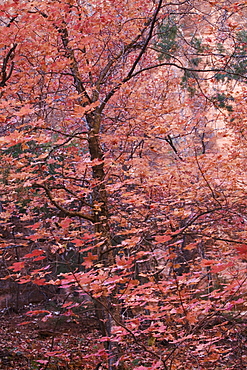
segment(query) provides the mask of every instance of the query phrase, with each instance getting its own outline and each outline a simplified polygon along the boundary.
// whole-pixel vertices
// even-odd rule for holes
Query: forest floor
[[[98,338],[99,334],[96,320],[90,312],[79,312],[70,316],[61,315],[60,311],[50,310],[51,314],[41,311],[45,309],[40,306],[30,306],[18,313],[10,312],[0,312],[0,370],[57,370],[94,369],[100,361],[96,358],[90,355],[85,359],[86,355],[92,353],[92,339]],[[98,347],[94,349],[96,353],[104,345],[99,342]],[[34,316],[27,313],[31,311],[34,311]]]
[[[54,304],[42,305],[28,305],[18,313],[7,310],[0,311],[0,370],[95,370],[101,362],[105,363],[105,353],[99,330],[99,326],[93,310],[92,304],[83,309],[79,306],[72,307],[73,303],[69,302],[59,307]],[[220,351],[215,346],[215,352],[211,356],[216,356],[215,361],[204,363],[203,369],[216,370],[242,370],[247,369],[247,320],[245,316],[233,315],[223,316],[219,314],[215,316],[209,316],[195,332],[195,343],[199,343],[204,338],[213,339],[220,333],[218,344]],[[159,352],[174,352],[169,346],[170,342],[161,341],[157,344]],[[143,360],[145,355],[135,344],[132,349],[136,356],[132,364],[139,358]],[[188,349],[192,347],[190,341]]]

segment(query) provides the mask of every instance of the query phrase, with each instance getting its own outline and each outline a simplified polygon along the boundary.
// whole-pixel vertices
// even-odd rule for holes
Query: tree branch
[[[133,64],[126,78],[128,78],[129,79],[132,75],[137,65],[144,54],[150,41],[152,37],[154,28],[157,18],[159,12],[162,6],[163,0],[159,0],[159,2],[154,14],[151,24],[148,36],[139,54]]]
[[[47,196],[52,204],[58,209],[70,217],[77,217],[93,222],[94,220],[94,219],[91,215],[76,211],[72,211],[65,208],[59,204],[54,199],[52,196],[50,189],[45,185],[43,184],[33,184],[32,188],[33,187],[35,189],[44,189],[45,191]]]
[[[15,43],[9,50],[7,54],[3,60],[3,63],[1,72],[1,76],[0,87],[2,87],[6,86],[6,82],[8,81],[12,74],[14,66],[14,64],[12,61],[9,72],[7,74],[7,68],[9,60],[13,59],[15,50],[17,46],[17,43]]]

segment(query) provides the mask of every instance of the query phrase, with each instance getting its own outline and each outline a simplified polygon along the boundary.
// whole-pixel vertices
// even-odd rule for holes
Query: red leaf
[[[21,262],[17,262],[13,263],[13,265],[9,267],[9,268],[15,272],[17,272],[23,269],[25,265],[25,262],[23,261]]]
[[[220,264],[216,265],[211,268],[211,272],[213,273],[217,273],[222,271],[228,268],[229,267],[233,266],[233,263],[232,262],[228,262],[230,263]]]
[[[30,258],[34,257],[39,256],[44,253],[44,251],[39,249],[36,249],[32,251],[32,252],[25,255],[24,258]]]
[[[60,222],[60,226],[64,229],[69,227],[71,223],[71,219],[67,217],[65,219]]]
[[[32,323],[32,321],[26,321],[22,322],[16,325],[19,326],[26,325]]]
[[[32,260],[35,261],[39,261],[47,258],[45,257],[47,256],[42,256],[38,257]]]
[[[40,238],[40,235],[37,233],[34,234],[29,236],[29,240],[30,239],[35,242]]]
[[[31,281],[31,277],[30,276],[26,276],[21,278],[20,279],[18,282],[18,284],[25,284]]]
[[[176,235],[180,233],[185,229],[183,228],[181,228],[173,232],[171,232],[171,235]]]
[[[45,279],[41,279],[37,278],[31,281],[33,282],[33,283],[39,286],[45,285],[46,283]]]
[[[65,308],[70,306],[75,302],[71,301],[69,302],[67,302],[62,305],[62,308]]]
[[[241,245],[236,247],[237,250],[239,254],[247,254],[247,244],[243,244]]]
[[[37,222],[31,225],[25,227],[32,229],[33,230],[34,230],[38,229],[42,224],[42,222],[40,221],[38,222]]]

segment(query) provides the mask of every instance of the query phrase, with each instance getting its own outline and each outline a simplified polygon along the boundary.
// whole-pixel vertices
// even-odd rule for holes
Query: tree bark
[[[87,115],[87,122],[89,126],[88,145],[91,161],[97,161],[92,167],[93,187],[92,191],[93,205],[93,215],[94,231],[102,243],[98,248],[97,252],[99,260],[106,267],[111,266],[114,262],[114,257],[111,242],[107,193],[105,186],[104,155],[101,147],[99,134],[100,132],[101,114],[96,110]],[[112,326],[114,317],[118,318],[118,302],[111,296],[103,297],[94,301],[95,312],[98,319],[100,328],[102,335],[110,338],[112,334]],[[119,356],[117,343],[116,343],[110,339],[104,344],[109,355],[108,365],[108,369],[112,370],[116,369],[115,364]]]

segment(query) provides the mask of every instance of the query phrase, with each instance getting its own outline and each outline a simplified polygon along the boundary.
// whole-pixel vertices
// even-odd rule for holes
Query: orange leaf
[[[29,236],[29,240],[30,239],[35,242],[40,238],[40,234],[36,233],[34,234]]]
[[[185,250],[192,250],[196,248],[197,247],[197,243],[191,243],[184,247]]]
[[[26,115],[29,114],[33,113],[34,109],[32,108],[30,108],[30,104],[27,104],[23,106],[17,114],[16,112],[16,116],[17,116],[21,117]]]
[[[155,239],[157,243],[163,243],[168,241],[172,239],[170,235],[157,235],[159,236],[155,236]]]
[[[32,321],[26,321],[22,322],[16,325],[19,326],[26,325],[32,323]]]
[[[84,245],[84,241],[80,239],[76,239],[78,238],[74,239],[71,241],[71,242],[75,244],[76,248],[77,247]]]
[[[26,312],[26,315],[31,316],[37,315],[40,314],[45,314],[43,313],[48,314],[50,314],[50,311],[44,310],[34,310]]]
[[[216,264],[216,261],[215,260],[211,260],[203,259],[201,262],[201,266],[210,266]]]
[[[93,255],[90,251],[87,256],[87,257],[84,258],[84,262],[81,264],[87,267],[88,268],[89,268],[93,265],[93,261],[98,259],[98,256],[97,255]]]

